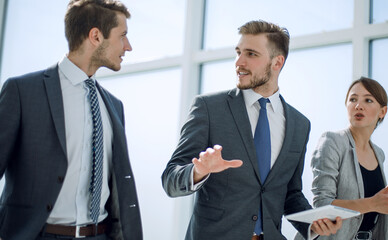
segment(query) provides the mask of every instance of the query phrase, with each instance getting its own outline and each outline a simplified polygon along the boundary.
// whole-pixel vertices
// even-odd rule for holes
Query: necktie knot
[[[95,87],[95,83],[94,83],[93,79],[89,78],[90,79],[86,79],[85,82],[88,88],[90,89]]]
[[[258,100],[261,107],[261,108],[266,109],[266,105],[269,101],[270,102],[268,98],[261,98]]]

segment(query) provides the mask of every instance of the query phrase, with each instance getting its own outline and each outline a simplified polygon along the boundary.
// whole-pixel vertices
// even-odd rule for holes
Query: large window
[[[238,1],[232,0],[207,0],[204,45],[204,49],[214,49],[233,46],[237,43],[238,39],[237,30],[242,24],[251,20],[263,20],[270,21],[288,29],[292,37],[303,35],[330,31],[352,27],[353,13],[353,0],[347,0],[340,1],[332,0],[321,0],[317,1],[301,0],[268,1],[262,0],[253,1],[249,0],[242,0]]]
[[[1,68],[0,81],[4,82],[7,78],[25,73],[42,69],[52,65],[58,61],[68,50],[64,32],[64,16],[68,1],[59,1],[41,0],[38,5],[37,1],[16,0],[8,1],[8,8],[6,14],[4,38],[4,44],[2,47],[2,64]]]
[[[173,239],[174,232],[174,228],[171,223],[174,219],[174,201],[167,197],[161,186],[161,175],[166,165],[166,161],[170,158],[176,144],[178,135],[176,134],[179,130],[179,114],[180,83],[181,73],[179,69],[173,69],[169,70],[157,71],[147,73],[142,73],[119,77],[115,77],[107,79],[102,79],[101,84],[112,92],[117,97],[123,100],[125,111],[126,135],[127,133],[129,152],[131,163],[135,177],[143,223],[144,235],[144,239],[157,239],[163,236],[163,239]]]
[[[142,62],[162,58],[180,55],[183,53],[184,33],[185,1],[179,0],[155,0],[139,1],[123,0],[132,15],[131,18],[128,22],[128,37],[133,48],[133,52],[127,55],[129,56],[124,59],[124,63]]]
[[[128,22],[128,37],[134,51],[126,54],[121,71],[116,73],[106,69],[99,70],[97,77],[101,84],[124,102],[129,152],[136,179],[143,222],[145,239],[183,240],[192,209],[193,196],[173,199],[167,197],[162,188],[160,176],[178,141],[180,127],[186,119],[188,110],[194,95],[228,89],[235,87],[236,80],[234,63],[235,53],[234,49],[239,39],[236,29],[248,21],[261,19],[275,23],[287,28],[291,34],[290,54],[279,80],[280,90],[286,101],[302,112],[311,120],[312,128],[306,156],[304,176],[304,193],[312,203],[310,157],[319,137],[323,131],[340,129],[348,126],[344,101],[347,88],[351,81],[362,76],[369,76],[377,80],[388,90],[385,54],[388,50],[388,5],[386,0],[285,0],[280,2],[259,0],[156,0],[138,1],[124,0],[132,15]],[[0,85],[9,77],[45,68],[57,62],[67,51],[63,21],[68,0],[61,1],[43,0],[38,1],[22,0],[7,0],[0,69]],[[388,154],[385,134],[388,130],[387,118],[373,135],[373,140]],[[296,230],[284,219],[283,232],[287,239],[292,239]]]
[[[386,60],[386,53],[388,53],[388,37],[383,39],[379,39],[371,41],[371,60],[370,73],[371,77],[379,82],[385,89],[388,93],[388,76]],[[388,156],[388,146],[387,142],[388,124],[388,114],[383,123],[377,128],[372,136],[372,141],[378,145],[378,146],[382,147],[385,152],[385,155]],[[388,165],[385,163],[385,173],[388,173]]]

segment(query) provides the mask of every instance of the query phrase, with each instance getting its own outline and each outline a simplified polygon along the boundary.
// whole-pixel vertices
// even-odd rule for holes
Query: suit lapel
[[[350,145],[353,155],[353,160],[354,168],[356,175],[356,179],[359,192],[359,196],[360,198],[364,198],[364,185],[361,171],[358,160],[355,146],[355,142],[353,137],[349,129],[346,129],[346,134],[349,140]]]
[[[259,172],[256,155],[255,148],[253,140],[252,132],[244,100],[242,92],[238,89],[234,89],[229,92],[230,99],[229,97],[228,100],[229,107],[239,132],[242,139],[250,161],[257,176],[260,180]]]
[[[280,169],[281,169],[283,165],[285,160],[287,159],[287,155],[289,151],[291,143],[294,138],[295,128],[295,118],[293,115],[293,113],[288,105],[284,100],[282,96],[280,96],[281,101],[283,105],[285,117],[285,122],[286,124],[285,129],[285,133],[283,143],[281,149],[277,158],[267,177],[266,182],[270,182],[272,178],[273,178],[279,174],[275,173]]]
[[[115,107],[108,93],[96,82],[96,86],[103,100],[108,112],[112,122],[113,138],[113,142],[112,144],[119,139],[125,139],[125,135],[121,135],[125,132],[124,129],[123,123],[120,119],[120,117],[118,111]]]
[[[46,89],[49,104],[51,113],[56,131],[60,143],[65,155],[67,156],[66,143],[65,127],[64,116],[64,112],[62,92],[60,82],[58,71],[58,64],[47,69],[44,73],[44,79],[43,79]]]

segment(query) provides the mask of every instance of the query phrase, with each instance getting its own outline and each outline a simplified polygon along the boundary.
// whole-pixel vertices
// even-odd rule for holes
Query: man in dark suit
[[[238,29],[242,36],[236,48],[236,71],[238,78],[237,89],[200,96],[195,99],[187,121],[182,129],[179,143],[162,176],[163,187],[168,195],[172,197],[184,196],[197,192],[193,214],[186,235],[186,240],[241,240],[260,239],[271,240],[286,239],[281,233],[281,216],[312,208],[302,193],[301,177],[304,165],[304,159],[310,128],[309,120],[285,101],[279,92],[278,77],[288,55],[289,39],[288,31],[273,24],[262,21],[250,21]],[[311,225],[296,222],[292,223],[305,238],[312,238],[318,234],[329,235],[336,232],[342,223],[339,217],[335,223],[327,219],[322,219]]]
[[[94,73],[102,66],[117,71],[121,68],[121,62],[125,52],[133,50],[127,38],[127,19],[130,15],[126,7],[120,1],[102,0],[71,0],[65,18],[65,31],[69,46],[69,53],[56,65],[44,70],[9,79],[4,85],[0,95],[0,177],[5,176],[5,185],[0,201],[0,236],[3,240],[62,239],[84,238],[93,240],[113,239],[142,240],[142,233],[140,214],[135,184],[128,156],[124,124],[123,104],[95,81]]]

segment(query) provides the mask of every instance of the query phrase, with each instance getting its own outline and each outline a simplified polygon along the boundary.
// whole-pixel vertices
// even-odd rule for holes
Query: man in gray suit
[[[302,193],[301,177],[304,165],[304,159],[310,128],[309,120],[285,101],[279,92],[278,77],[288,55],[289,39],[288,31],[273,24],[262,21],[250,21],[238,29],[242,36],[236,48],[236,71],[238,78],[237,89],[199,96],[195,99],[187,121],[182,129],[179,143],[162,176],[163,187],[168,195],[172,197],[184,196],[197,192],[194,210],[186,235],[186,240],[241,240],[260,239],[271,240],[286,239],[281,233],[281,216],[312,208]],[[319,235],[329,235],[335,233],[342,223],[339,217],[335,223],[327,219],[322,219],[311,225],[296,222],[292,223],[306,239]],[[266,147],[260,150],[260,140],[256,140],[256,135],[264,128],[268,129]],[[257,127],[261,117],[266,119],[267,127]],[[267,152],[267,172],[261,158]],[[259,101],[263,98],[265,104],[261,107]]]
[[[54,66],[44,70],[9,79],[4,85],[0,95],[0,177],[5,176],[5,185],[0,201],[0,238],[7,240],[56,239],[66,239],[81,238],[93,240],[113,239],[142,240],[142,233],[140,214],[135,184],[128,156],[124,124],[123,104],[96,82],[94,74],[101,66],[117,71],[121,68],[122,58],[126,51],[133,50],[127,38],[127,19],[130,15],[126,7],[120,1],[104,0],[71,0],[65,18],[65,31],[69,46],[69,53]]]

